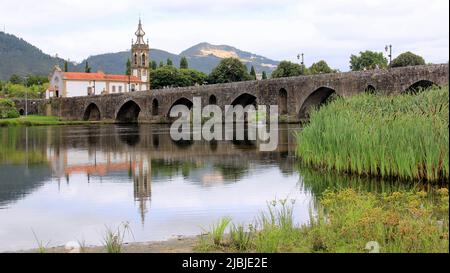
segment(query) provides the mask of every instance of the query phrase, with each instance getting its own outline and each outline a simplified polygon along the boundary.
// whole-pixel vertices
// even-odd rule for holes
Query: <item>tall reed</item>
[[[393,96],[370,94],[363,94],[347,99],[338,99],[313,112],[309,123],[297,136],[298,143],[297,154],[308,164],[330,170],[383,177],[393,177],[407,180],[448,181],[449,173],[449,87],[440,88],[435,87],[429,90],[416,94],[406,94]]]

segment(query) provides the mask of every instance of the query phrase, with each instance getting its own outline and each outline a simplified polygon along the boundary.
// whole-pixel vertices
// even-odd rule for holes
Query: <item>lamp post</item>
[[[392,45],[387,45],[385,46],[385,50],[388,54],[389,60],[389,66],[391,65],[392,61]]]
[[[304,53],[299,54],[297,55],[297,59],[301,60],[302,75],[303,73],[304,75]]]

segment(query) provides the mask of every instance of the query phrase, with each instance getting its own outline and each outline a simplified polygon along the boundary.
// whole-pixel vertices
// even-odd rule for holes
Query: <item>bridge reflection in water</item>
[[[37,232],[40,239],[46,241],[50,240],[55,244],[63,244],[68,241],[85,239],[88,244],[99,244],[106,225],[115,226],[122,221],[130,221],[136,241],[162,240],[174,235],[196,235],[221,217],[230,215],[236,223],[251,223],[260,212],[266,208],[266,202],[278,198],[292,198],[297,200],[295,210],[296,221],[303,223],[308,220],[310,211],[316,208],[316,199],[326,188],[336,186],[349,186],[364,187],[372,191],[388,191],[391,184],[380,181],[371,181],[321,174],[307,168],[300,168],[295,159],[295,132],[299,130],[298,125],[280,125],[278,137],[279,144],[277,150],[272,152],[259,152],[257,141],[190,141],[176,142],[171,140],[168,126],[144,125],[92,125],[86,126],[15,128],[0,128],[0,220],[2,227],[0,234],[0,250],[12,250],[35,247],[35,240],[29,228]]]

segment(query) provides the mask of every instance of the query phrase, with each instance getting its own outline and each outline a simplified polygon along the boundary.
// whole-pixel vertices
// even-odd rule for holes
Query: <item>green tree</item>
[[[128,57],[126,64],[126,70],[125,74],[129,76],[130,74],[131,76],[131,61]]]
[[[409,51],[408,51],[401,54],[394,59],[391,64],[391,67],[401,67],[408,66],[425,65],[425,61],[424,58]]]
[[[384,56],[382,52],[375,52],[367,50],[367,51],[362,52],[361,51],[359,55],[351,55],[350,60],[350,69],[353,71],[357,71],[374,69],[378,68],[382,69],[383,68],[387,68],[388,64],[388,61]]]
[[[66,60],[64,63],[64,72],[68,72],[68,63]]]
[[[265,71],[263,71],[262,74],[262,78],[263,80],[267,79],[267,75]]]
[[[169,57],[166,62],[167,66],[173,66],[173,62]]]
[[[88,61],[86,61],[85,64],[85,73],[91,73],[91,68],[88,63]]]
[[[208,83],[224,83],[244,81],[250,79],[250,75],[249,75],[246,67],[239,59],[233,58],[225,58],[219,63],[217,67],[215,67],[209,76]]]
[[[256,80],[256,72],[253,65],[252,67],[251,65],[250,75],[251,79]]]
[[[276,78],[289,77],[298,76],[306,74],[306,70],[304,66],[302,66],[299,64],[293,63],[289,61],[281,61],[278,66],[272,73],[272,78]]]
[[[160,68],[164,67],[164,65],[163,61],[160,61],[159,65],[159,69]]]
[[[155,70],[151,70],[152,86],[153,88],[158,89],[165,87],[176,87],[191,86],[197,84],[202,84],[207,80],[207,75],[201,72],[191,69],[178,69],[174,66],[169,65],[158,68]]]
[[[15,74],[11,75],[11,76],[9,80],[10,83],[15,84],[23,84],[24,82],[23,78],[20,76],[16,74]]]
[[[310,70],[308,70],[310,74],[319,74],[324,73],[322,74],[330,73],[334,73],[337,71],[332,69],[328,66],[328,64],[323,60],[321,60],[316,63],[313,63],[309,69]]]
[[[183,56],[180,61],[180,69],[188,69],[189,67],[188,63],[187,58]]]
[[[152,60],[151,63],[150,69],[151,68],[153,70],[157,69],[158,66],[157,65],[156,61]]]
[[[25,81],[25,85],[28,87],[41,85],[49,82],[48,77],[35,75],[31,75],[27,77]]]

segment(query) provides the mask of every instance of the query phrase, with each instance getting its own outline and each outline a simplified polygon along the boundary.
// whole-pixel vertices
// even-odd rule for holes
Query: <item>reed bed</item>
[[[363,94],[347,99],[337,99],[319,110],[313,111],[309,124],[297,134],[297,154],[306,164],[329,170],[335,170],[340,172],[416,181],[449,182],[449,92],[448,87],[434,87],[428,90],[414,94],[404,94],[395,96],[371,94]]]

